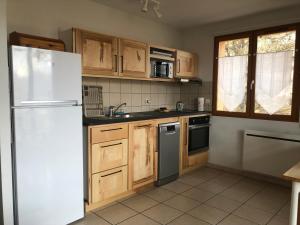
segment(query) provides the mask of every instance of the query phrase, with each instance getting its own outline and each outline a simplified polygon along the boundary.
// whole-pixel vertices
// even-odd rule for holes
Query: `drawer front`
[[[123,139],[121,140],[113,141],[96,144],[95,143],[92,147],[92,174],[96,173],[111,169],[125,165],[127,165],[128,157],[128,141],[127,139]]]
[[[91,138],[92,138],[91,142],[92,144],[106,142],[115,140],[128,139],[128,124],[123,124],[119,125],[110,125],[92,128],[91,131]]]
[[[92,202],[94,203],[105,200],[118,195],[127,191],[127,166],[123,166],[123,167],[116,168],[111,170],[96,174],[95,173],[92,177]]]

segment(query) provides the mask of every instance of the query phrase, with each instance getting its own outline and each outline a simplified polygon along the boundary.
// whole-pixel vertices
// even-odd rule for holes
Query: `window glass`
[[[295,53],[296,31],[290,31],[286,32],[263,35],[257,37],[257,48],[255,82],[255,107],[254,112],[259,114],[278,115],[291,115],[292,111],[293,80],[294,70]]]
[[[237,39],[219,42],[218,57],[218,66],[217,101],[217,107],[216,107],[218,111],[237,112],[246,112],[247,96],[247,85],[248,63],[249,42],[249,38],[244,38],[240,39]]]

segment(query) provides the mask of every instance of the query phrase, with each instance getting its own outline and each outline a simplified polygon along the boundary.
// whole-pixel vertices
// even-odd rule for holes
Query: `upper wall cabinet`
[[[144,78],[147,77],[148,53],[148,45],[144,43],[124,39],[120,39],[119,44],[120,42],[120,76],[140,77]]]
[[[118,42],[117,38],[109,36],[88,32],[79,30],[75,30],[76,36],[76,52],[82,54],[82,61],[83,73],[86,74],[99,75],[97,74],[108,75],[114,75],[114,76],[118,75],[117,61],[118,59]]]
[[[60,38],[65,41],[68,51],[79,53],[82,55],[82,71],[84,75],[107,76],[118,76],[142,78],[147,78],[148,74],[147,70],[148,64],[148,45],[145,43],[104,35],[73,28],[72,31],[60,32]]]
[[[195,78],[197,77],[198,69],[197,62],[198,64],[198,59],[197,55],[189,52],[178,50],[177,51],[176,72],[176,77],[181,78]]]
[[[72,30],[60,32],[60,38],[65,42],[67,51],[79,53],[82,55],[82,72],[84,76],[100,76],[98,77],[116,76],[121,78],[125,78],[146,80],[175,81],[173,78],[166,79],[150,78],[150,45],[142,42],[109,36],[73,28]],[[198,55],[184,51],[162,47],[155,46],[155,48],[161,49],[164,51],[174,51],[174,58],[169,56],[169,54],[159,55],[160,63],[169,62],[169,61],[173,63],[176,54],[176,63],[173,64],[176,78],[197,79],[198,69]],[[151,53],[151,57],[158,57]],[[158,63],[158,68],[160,68]]]

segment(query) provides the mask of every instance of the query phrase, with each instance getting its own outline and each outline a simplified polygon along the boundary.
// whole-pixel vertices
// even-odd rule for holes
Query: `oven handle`
[[[189,130],[193,130],[198,129],[209,127],[212,125],[210,124],[207,124],[203,125],[189,125]]]

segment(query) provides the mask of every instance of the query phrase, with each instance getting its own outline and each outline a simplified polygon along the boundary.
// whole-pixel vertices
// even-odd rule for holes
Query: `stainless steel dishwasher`
[[[174,123],[159,124],[158,154],[158,179],[156,183],[157,186],[163,185],[177,179],[179,175],[179,160],[180,138],[180,125],[179,121]]]

